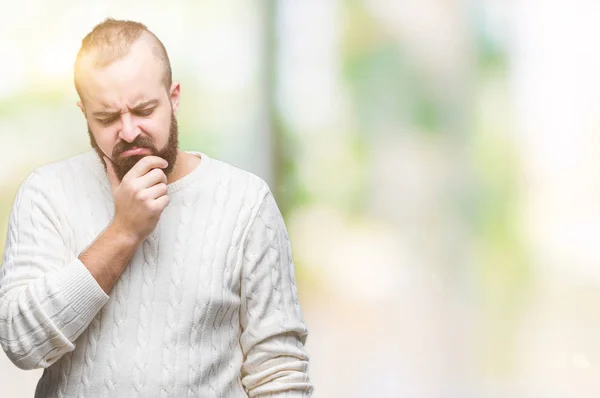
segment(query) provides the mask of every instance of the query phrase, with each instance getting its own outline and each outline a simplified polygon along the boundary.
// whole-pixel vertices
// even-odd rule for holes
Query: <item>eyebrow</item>
[[[158,100],[154,99],[152,100],[144,101],[129,109],[129,111],[138,111],[143,109],[146,108],[159,105],[158,104]],[[113,112],[101,111],[99,112],[95,112],[94,111],[93,116],[98,117],[109,117],[118,115],[122,112]]]

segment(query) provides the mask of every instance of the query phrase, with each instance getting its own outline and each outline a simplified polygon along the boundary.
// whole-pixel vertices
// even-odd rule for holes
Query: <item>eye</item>
[[[155,108],[151,108],[142,110],[136,112],[137,115],[142,116],[149,116],[153,113],[154,109]]]
[[[113,123],[118,119],[114,117],[110,117],[112,118],[101,119],[97,119],[101,125],[102,124],[103,126],[107,126]]]

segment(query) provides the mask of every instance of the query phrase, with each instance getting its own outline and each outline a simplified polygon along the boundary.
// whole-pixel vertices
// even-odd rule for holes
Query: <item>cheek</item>
[[[138,125],[142,133],[150,138],[157,147],[162,147],[167,143],[168,139],[170,125],[169,122],[158,118],[148,119],[139,122]]]
[[[112,131],[112,129],[103,129],[103,131],[94,134],[94,138],[98,147],[105,153],[111,155],[112,151],[118,140],[118,135],[116,131]]]

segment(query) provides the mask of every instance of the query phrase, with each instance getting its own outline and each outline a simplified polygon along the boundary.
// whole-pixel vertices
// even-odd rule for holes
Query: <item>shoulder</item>
[[[100,164],[98,159],[93,158],[98,156],[92,151],[88,151],[80,154],[45,164],[36,168],[31,172],[30,176],[38,176],[44,179],[54,182],[58,180],[72,179],[81,174],[87,174],[88,177],[94,174],[94,169]]]
[[[87,152],[81,154],[39,166],[33,169],[27,176],[19,187],[18,195],[22,195],[26,192],[32,192],[42,194],[45,198],[49,199],[63,192],[63,187],[66,182],[80,179],[83,174],[89,182],[94,173],[93,169],[95,152]]]
[[[263,178],[254,173],[231,164],[225,161],[213,158],[210,158],[210,168],[216,178],[218,186],[217,189],[223,189],[243,200],[248,205],[254,207],[262,203],[267,195],[271,193],[269,185]]]

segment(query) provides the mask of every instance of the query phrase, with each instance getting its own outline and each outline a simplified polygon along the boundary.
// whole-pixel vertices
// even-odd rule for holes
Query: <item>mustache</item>
[[[134,148],[143,148],[151,150],[154,154],[156,152],[155,148],[150,139],[146,137],[138,136],[132,143],[121,141],[113,147],[113,157],[117,157],[124,152]]]

